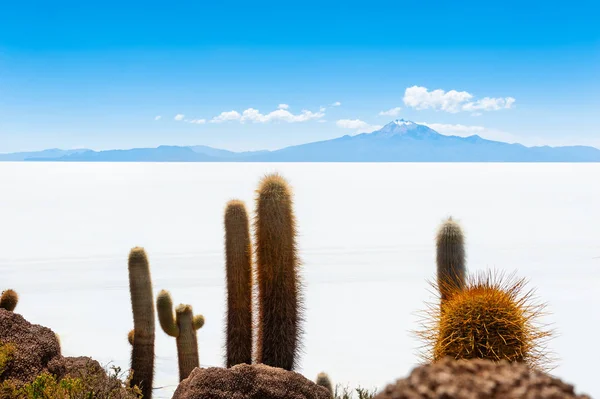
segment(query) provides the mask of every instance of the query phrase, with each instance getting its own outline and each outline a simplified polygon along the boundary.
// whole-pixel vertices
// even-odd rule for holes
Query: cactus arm
[[[157,309],[159,321],[161,327],[164,332],[170,336],[175,337],[179,336],[179,329],[175,320],[173,316],[173,303],[169,292],[165,290],[161,290],[157,297]]]
[[[204,316],[202,315],[195,315],[193,318],[193,326],[195,330],[202,328],[205,322]]]

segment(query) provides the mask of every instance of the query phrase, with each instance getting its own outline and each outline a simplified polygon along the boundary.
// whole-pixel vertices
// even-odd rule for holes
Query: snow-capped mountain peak
[[[381,138],[392,137],[407,136],[415,138],[434,137],[439,135],[438,133],[426,126],[415,123],[415,122],[402,119],[397,119],[391,122],[390,122],[377,131],[370,133],[373,135]]]
[[[402,119],[397,119],[392,122],[393,124],[400,126],[404,126],[415,125],[415,123],[414,122]]]

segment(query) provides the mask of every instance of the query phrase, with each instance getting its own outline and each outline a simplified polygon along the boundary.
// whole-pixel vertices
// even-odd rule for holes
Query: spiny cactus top
[[[426,342],[430,352],[424,355],[427,361],[436,361],[448,356],[458,359],[469,359],[480,358],[494,360],[506,360],[510,362],[522,362],[547,370],[549,361],[545,351],[544,341],[551,336],[550,331],[546,331],[537,324],[537,320],[545,306],[532,302],[532,291],[523,293],[525,281],[512,276],[506,279],[502,274],[495,275],[491,272],[478,274],[468,279],[464,289],[455,293],[440,306],[431,306],[423,331],[418,332]]]
[[[316,384],[325,387],[333,396],[333,387],[330,378],[327,373],[323,372],[319,373],[316,380]]]
[[[10,311],[14,311],[18,303],[19,298],[17,292],[11,289],[6,289],[8,290],[3,291],[0,297],[0,308]]]

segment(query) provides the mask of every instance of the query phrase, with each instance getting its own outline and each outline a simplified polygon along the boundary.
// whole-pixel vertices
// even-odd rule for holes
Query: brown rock
[[[6,380],[10,379],[16,382],[30,382],[39,374],[47,369],[47,366],[50,361],[60,356],[60,346],[56,336],[50,329],[39,325],[31,324],[20,315],[0,308],[0,343],[14,345],[14,350],[12,354],[12,359],[0,377],[0,382]]]
[[[228,369],[224,368],[207,368],[203,369],[197,368],[193,370],[189,377],[182,381],[176,390],[172,399],[310,399],[331,399],[331,394],[327,389],[318,385],[295,372],[260,364],[254,365],[240,364]]]
[[[55,375],[57,382],[66,377],[77,378],[81,379],[85,393],[94,393],[94,398],[129,399],[136,398],[135,393],[131,390],[124,387],[122,382],[114,376],[108,376],[106,372],[98,362],[88,357],[61,357],[60,352],[60,345],[56,334],[48,328],[38,325],[31,324],[20,315],[0,308],[0,343],[6,346],[10,345],[10,360],[6,363],[0,378],[0,382],[7,381],[10,389],[6,392],[0,392],[0,398],[9,397],[8,392],[34,380],[39,375],[45,372]]]
[[[373,399],[550,399],[566,399],[570,398],[591,399],[586,395],[576,395],[573,386],[539,371],[532,370],[524,364],[516,363],[510,363],[506,361],[496,362],[481,359],[469,360],[455,360],[447,358],[435,363],[415,368],[407,378],[401,379],[389,385]]]
[[[81,379],[83,385],[83,390],[88,394],[92,393],[94,398],[129,399],[138,398],[132,391],[125,388],[120,380],[114,376],[108,376],[105,370],[97,361],[87,357],[60,357],[52,360],[48,365],[48,371],[56,376],[58,381],[66,377]]]

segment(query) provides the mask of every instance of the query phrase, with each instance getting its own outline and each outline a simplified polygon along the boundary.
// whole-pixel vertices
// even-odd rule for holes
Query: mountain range
[[[236,152],[204,146],[160,146],[156,148],[137,148],[125,150],[115,150],[95,151],[87,149],[66,150],[50,149],[42,151],[0,154],[0,161],[89,162],[600,162],[600,150],[590,146],[574,146],[554,147],[544,146],[528,147],[516,143],[512,144],[484,139],[477,135],[465,137],[443,135],[426,126],[400,119],[389,123],[377,131],[288,147],[271,151]]]

